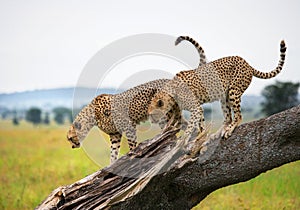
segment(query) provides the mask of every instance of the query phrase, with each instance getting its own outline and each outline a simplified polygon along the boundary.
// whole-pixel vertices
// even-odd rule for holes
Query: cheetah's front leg
[[[227,127],[232,123],[231,110],[230,105],[228,99],[224,100],[226,99],[222,99],[221,102],[221,107],[223,114],[224,118],[223,127]]]
[[[121,134],[117,133],[117,134],[110,135],[111,147],[111,151],[110,162],[111,164],[115,162],[117,160],[119,152],[120,147],[121,137],[122,137]]]
[[[127,139],[129,146],[130,151],[131,151],[136,148],[137,142],[136,130],[136,126],[130,125],[129,125],[126,130],[125,132],[126,134]]]
[[[221,108],[223,113],[224,121],[222,125],[215,133],[211,134],[211,136],[214,140],[216,138],[224,137],[227,130],[232,122],[231,111],[230,105],[228,99],[222,98],[220,102],[221,102]]]
[[[158,122],[158,124],[161,130],[162,129],[163,130],[166,126],[168,123],[170,119],[166,116],[164,116],[160,118]]]
[[[199,108],[190,110],[191,112],[191,116],[187,126],[187,128],[185,131],[185,135],[189,136],[189,140],[190,140],[199,135],[204,129],[204,114],[203,109],[200,105]]]
[[[180,109],[177,113],[176,110],[174,114],[169,116],[170,115],[164,115],[164,116],[160,118],[158,123],[160,128],[163,130],[164,130],[169,123],[171,126],[175,126],[175,127],[180,129],[182,130],[186,130],[188,123],[181,114]],[[172,122],[169,121],[172,120]]]

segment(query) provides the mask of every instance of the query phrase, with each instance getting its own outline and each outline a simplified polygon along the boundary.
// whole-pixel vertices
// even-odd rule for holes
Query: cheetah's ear
[[[110,114],[110,110],[106,109],[103,111],[103,112],[105,116],[110,116],[111,112]]]
[[[74,125],[75,129],[80,130],[81,130],[81,124],[79,122],[75,122]]]
[[[163,99],[162,101],[160,98],[157,102],[157,106],[159,107],[163,107],[164,105]]]

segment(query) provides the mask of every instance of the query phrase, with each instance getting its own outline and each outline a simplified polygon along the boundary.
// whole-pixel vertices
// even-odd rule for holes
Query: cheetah
[[[284,41],[282,40],[280,44],[280,59],[277,67],[273,70],[267,73],[259,71],[250,66],[241,56],[234,56],[224,57],[200,66],[194,70],[182,71],[176,74],[173,79],[168,82],[163,89],[154,96],[148,109],[149,117],[151,122],[157,122],[163,114],[169,111],[173,104],[178,103],[180,110],[188,110],[191,114],[189,122],[184,134],[188,139],[195,135],[197,135],[204,130],[204,121],[203,110],[201,105],[208,102],[216,101],[220,101],[222,110],[224,117],[224,122],[220,132],[221,136],[225,139],[229,138],[236,127],[240,124],[242,119],[241,110],[241,96],[250,84],[253,76],[263,79],[268,79],[276,76],[282,70],[285,59],[286,46]],[[233,113],[233,121],[232,118],[232,111]]]
[[[161,79],[146,83],[130,89],[120,94],[102,94],[94,98],[89,104],[84,107],[76,117],[67,134],[68,139],[72,145],[72,148],[78,148],[91,129],[95,126],[110,136],[111,148],[111,164],[117,159],[119,151],[122,134],[125,133],[128,140],[130,150],[133,150],[136,146],[136,125],[141,122],[147,120],[147,109],[151,99],[155,93],[165,85],[169,80],[165,79]],[[167,120],[161,120],[159,124],[161,128],[164,126],[164,122],[170,119],[172,113],[181,113],[177,107],[177,111],[173,109],[167,114]],[[175,120],[181,121],[181,114],[178,115]]]
[[[81,110],[68,130],[67,137],[73,148],[78,148],[89,132],[95,125],[101,130],[110,136],[111,148],[110,162],[112,163],[117,159],[122,135],[124,132],[128,140],[129,147],[131,152],[136,146],[136,125],[148,119],[148,107],[153,96],[167,84],[171,80],[165,79],[161,79],[159,80],[155,80],[132,88],[122,93],[113,95],[111,94],[102,94],[96,97],[87,105]],[[157,122],[162,129],[173,116],[174,120],[173,126],[176,122],[176,125],[184,127],[185,125],[185,121],[181,116],[181,112],[177,104],[173,104],[175,105]],[[197,48],[200,58],[200,65],[206,63],[206,57],[204,51],[198,43],[189,37],[181,37],[176,40],[177,44],[184,40],[190,41]]]

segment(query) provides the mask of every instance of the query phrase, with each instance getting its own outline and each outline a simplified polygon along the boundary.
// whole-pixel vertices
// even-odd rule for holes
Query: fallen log
[[[189,141],[186,148],[184,140],[176,138],[177,129],[169,127],[161,134],[140,144],[133,152],[122,157],[113,164],[73,184],[60,187],[54,190],[36,209],[164,209],[189,209],[196,205],[212,192],[223,187],[252,179],[262,173],[290,162],[300,160],[300,105],[288,110],[257,121],[243,124],[237,128],[229,139],[225,140],[218,135],[210,136],[205,134]]]

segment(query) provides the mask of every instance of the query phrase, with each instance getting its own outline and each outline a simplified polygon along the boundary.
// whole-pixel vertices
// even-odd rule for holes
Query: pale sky
[[[119,39],[136,34],[145,33],[155,33],[168,34],[176,37],[180,35],[189,35],[198,41],[204,49],[207,57],[210,61],[229,55],[239,55],[246,59],[252,66],[261,71],[270,71],[276,67],[279,57],[279,44],[281,39],[285,39],[287,46],[287,52],[286,63],[283,70],[276,78],[268,80],[254,79],[247,91],[248,94],[259,94],[264,86],[276,82],[274,80],[300,82],[300,76],[300,23],[300,3],[296,0],[276,1],[249,0],[203,1],[199,0],[181,1],[170,0],[166,1],[158,0],[145,1],[135,0],[131,1],[69,0],[0,0],[0,67],[1,71],[0,84],[0,93],[39,89],[75,86],[82,70],[91,58],[102,48]],[[119,79],[130,77],[130,72],[123,69],[122,74],[118,73],[115,80],[109,83],[113,86],[118,86]],[[165,64],[165,68],[173,72],[183,70],[182,65],[170,64]],[[149,65],[149,69],[155,67]]]

